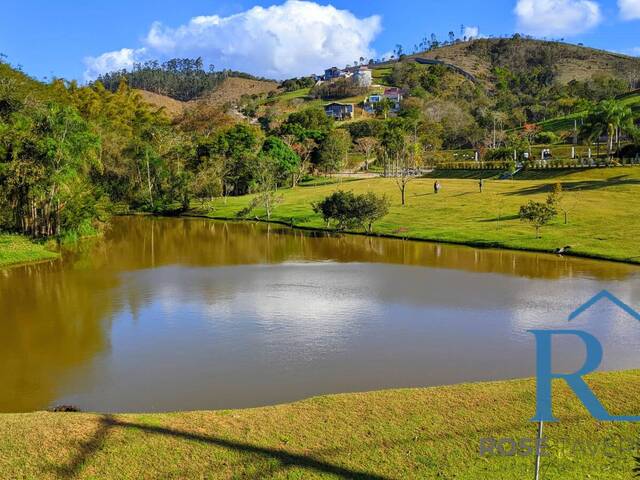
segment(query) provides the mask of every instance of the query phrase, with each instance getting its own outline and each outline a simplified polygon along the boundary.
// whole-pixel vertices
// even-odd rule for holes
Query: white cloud
[[[640,19],[640,0],[618,0],[618,5],[620,10],[620,14],[623,19],[628,20],[633,20]]]
[[[97,57],[86,57],[84,61],[86,68],[84,75],[87,81],[95,79],[99,74],[111,71],[120,70],[126,68],[131,68],[133,64],[142,60],[144,56],[146,49],[142,48],[137,50],[126,48],[117,51],[107,52]]]
[[[480,34],[479,33],[479,27],[473,26],[466,26],[464,30],[463,36],[469,39],[470,38],[478,38]]]
[[[515,10],[518,21],[519,28],[526,33],[538,35],[553,35],[572,36],[583,32],[599,24],[602,19],[602,14],[598,3],[590,0],[518,0]]]
[[[216,15],[194,17],[187,23],[173,28],[155,21],[145,39],[145,53],[148,58],[165,58],[182,56],[203,57],[206,64],[212,63],[218,68],[229,68],[269,77],[282,78],[320,72],[325,68],[335,65],[344,66],[362,57],[369,58],[375,54],[370,44],[381,30],[381,18],[376,15],[366,18],[359,18],[347,10],[339,10],[332,6],[323,6],[309,1],[289,0],[284,3],[266,8],[257,6],[241,13],[225,17]],[[88,60],[88,77],[121,60],[122,65],[140,50],[123,49],[117,52],[110,52]]]

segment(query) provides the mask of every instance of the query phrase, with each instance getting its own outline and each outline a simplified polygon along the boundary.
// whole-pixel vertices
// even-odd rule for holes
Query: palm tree
[[[629,107],[613,100],[605,100],[596,105],[589,113],[582,128],[583,134],[591,141],[600,137],[601,135],[606,134],[607,138],[607,149],[608,157],[611,158],[613,154],[614,140],[619,150],[620,144],[620,138],[622,133],[627,133],[632,135],[636,135],[636,128],[634,122],[633,113]]]

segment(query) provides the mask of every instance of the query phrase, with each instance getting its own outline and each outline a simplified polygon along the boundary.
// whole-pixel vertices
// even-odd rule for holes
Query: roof
[[[326,108],[332,106],[348,106],[352,107],[354,106],[353,104],[336,102],[332,102],[324,106]]]

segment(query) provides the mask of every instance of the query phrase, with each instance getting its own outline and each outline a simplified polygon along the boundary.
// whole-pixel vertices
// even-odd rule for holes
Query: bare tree
[[[365,170],[369,170],[369,165],[380,142],[374,137],[364,137],[356,140],[356,149],[363,154],[365,158],[365,162],[364,164]]]
[[[297,153],[301,160],[299,166],[298,170],[294,175],[294,182],[293,186],[295,187],[303,176],[309,171],[311,163],[311,156],[313,152],[317,147],[317,142],[310,138],[305,138],[304,140],[292,143],[290,147]]]
[[[556,207],[563,215],[565,225],[569,223],[569,214],[577,207],[578,199],[575,194],[564,190],[561,183],[556,183],[552,192],[549,198]]]
[[[406,203],[406,192],[408,184],[417,177],[417,168],[421,164],[423,157],[422,147],[415,136],[408,136],[404,133],[396,132],[385,139],[385,145],[380,150],[385,162],[387,174],[392,176],[401,194],[401,203],[404,207]]]
[[[270,220],[273,210],[283,201],[283,197],[278,192],[277,174],[276,173],[277,167],[271,157],[264,155],[259,155],[255,164],[255,170],[256,184],[258,192],[251,205],[252,206],[261,205],[264,209],[268,220]]]

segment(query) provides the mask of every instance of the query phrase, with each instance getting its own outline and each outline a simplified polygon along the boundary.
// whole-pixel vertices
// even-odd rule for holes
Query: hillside
[[[557,108],[548,109],[548,105],[555,103],[559,96],[577,97],[581,94],[574,91],[559,91],[560,86],[569,84],[573,80],[593,83],[595,78],[616,79],[610,98],[640,83],[640,58],[595,49],[577,45],[515,37],[506,39],[480,39],[438,47],[426,52],[405,56],[405,63],[415,59],[436,60],[454,66],[453,71],[456,75],[448,77],[438,89],[429,93],[435,97],[450,100],[465,95],[464,77],[478,82],[482,89],[492,100],[486,100],[475,94],[474,98],[464,97],[467,105],[495,103],[494,109],[511,113],[516,112],[520,119],[512,119],[512,127],[522,123],[522,117],[531,123],[568,114]],[[308,88],[286,93],[277,82],[254,78],[238,73],[227,77],[217,76],[210,89],[186,102],[176,101],[175,97],[146,92],[142,95],[153,106],[164,107],[170,117],[178,116],[189,103],[204,101],[212,106],[220,107],[232,104],[255,111],[257,116],[264,115],[268,108],[281,116],[304,107],[322,105],[322,101],[310,98]],[[376,64],[373,68],[374,84],[407,87],[406,83],[397,83],[397,61]],[[358,105],[366,95],[340,100]],[[173,75],[185,81],[188,76],[170,71],[169,79],[174,79]],[[563,128],[567,122],[573,123],[574,114],[560,123]],[[502,97],[494,95],[500,88],[503,92]],[[179,83],[181,90],[189,89],[183,83]],[[169,75],[164,69],[156,75]],[[380,90],[374,88],[369,93]]]
[[[165,95],[138,89],[137,91],[147,103],[157,108],[164,108],[167,115],[171,118],[177,117],[183,113],[187,107],[188,108],[199,102],[204,102],[211,106],[218,107],[222,107],[228,104],[236,104],[243,95],[262,95],[277,90],[278,84],[275,82],[258,80],[236,77],[229,77],[222,82],[215,90],[199,99],[186,102],[177,100]]]
[[[481,39],[440,47],[427,52],[408,56],[408,58],[423,58],[439,60],[458,66],[486,83],[491,82],[491,70],[495,67],[525,68],[533,65],[537,59],[543,58],[548,59],[556,66],[556,82],[565,84],[573,80],[587,80],[596,75],[609,75],[625,80],[638,79],[640,75],[640,58],[628,56],[578,45],[574,45],[563,43],[521,38],[519,39]]]
[[[209,104],[220,106],[229,103],[235,103],[244,95],[256,95],[267,94],[278,89],[278,83],[271,81],[259,80],[237,77],[228,77],[217,88],[203,97]]]
[[[139,89],[137,91],[142,97],[145,102],[157,108],[164,108],[167,114],[171,119],[182,114],[187,104],[187,102],[176,100],[167,96]]]

